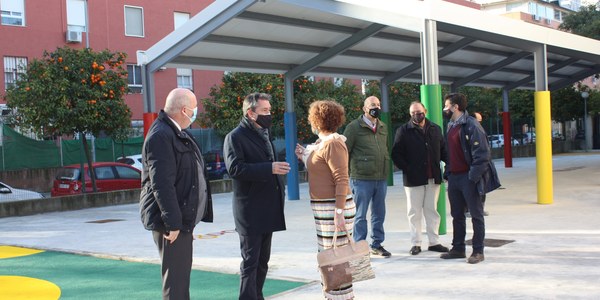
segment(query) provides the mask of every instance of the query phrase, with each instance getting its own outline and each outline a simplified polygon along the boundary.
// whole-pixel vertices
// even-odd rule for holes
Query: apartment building
[[[476,0],[481,6],[481,10],[530,23],[536,24],[557,29],[562,21],[563,16],[573,11],[572,7],[579,9],[579,0],[571,1],[560,1],[538,0],[506,0],[502,1],[494,0]],[[562,6],[560,2],[563,2]]]
[[[75,48],[89,47],[98,51],[108,49],[127,53],[127,68],[129,72],[129,85],[131,92],[124,99],[133,112],[132,121],[142,120],[143,110],[140,69],[136,60],[136,51],[147,49],[214,1],[208,0],[180,0],[176,1],[146,0],[0,0],[1,19],[0,24],[0,64],[5,72],[0,72],[0,99],[7,87],[11,85],[32,59],[41,57],[44,51],[52,51],[58,47],[68,46]],[[220,82],[223,72],[205,71],[186,69],[164,69],[156,75],[156,108],[163,107],[165,98],[169,91],[176,87],[191,88],[199,98],[207,97],[210,87]]]

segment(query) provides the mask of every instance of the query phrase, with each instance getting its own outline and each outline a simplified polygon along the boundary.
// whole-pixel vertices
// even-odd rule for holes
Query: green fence
[[[62,139],[54,140],[35,140],[22,135],[6,125],[2,125],[0,135],[1,162],[0,167],[0,171],[9,170],[32,169],[59,167],[64,165],[77,164],[85,160],[82,149],[82,142],[79,140],[66,140]],[[94,146],[95,161],[114,161],[119,157],[142,153],[141,152],[143,141],[143,137],[135,137],[121,143],[108,138],[96,138],[92,140],[88,140],[88,147]]]
[[[35,140],[20,134],[10,127],[3,124],[0,128],[0,150],[1,154],[0,171],[11,170],[51,168],[85,162],[85,157],[82,150],[82,141],[77,139],[71,140],[60,139],[54,140]],[[143,137],[135,137],[122,142],[117,142],[110,138],[102,138],[88,139],[87,143],[96,162],[107,161],[115,161],[117,158],[141,153],[143,142]],[[201,147],[203,152],[222,150],[223,139],[212,129],[196,129],[190,129],[192,135]]]

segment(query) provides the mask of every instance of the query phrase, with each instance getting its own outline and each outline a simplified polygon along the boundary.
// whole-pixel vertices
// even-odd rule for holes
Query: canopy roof
[[[422,82],[420,37],[424,29],[425,20],[436,21],[439,69],[439,82],[457,87],[467,85],[508,88],[534,88],[534,51],[544,46],[547,52],[548,90],[556,90],[600,72],[600,41],[595,40],[437,0],[368,0],[278,0],[253,1],[218,0],[209,6],[149,49],[138,53],[138,63],[145,65],[148,72],[153,72],[162,67],[172,67],[279,74],[373,79],[391,81]]]

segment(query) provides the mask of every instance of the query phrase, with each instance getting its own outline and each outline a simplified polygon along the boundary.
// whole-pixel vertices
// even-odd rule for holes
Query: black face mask
[[[449,110],[445,110],[445,108],[442,112],[444,119],[450,120],[453,114],[453,112]]]
[[[267,129],[271,127],[272,123],[272,116],[270,115],[258,115],[256,121],[257,124],[263,128],[265,128]]]
[[[379,108],[371,108],[369,111],[369,115],[375,118],[377,118],[381,115],[380,114],[381,109]]]
[[[418,113],[413,115],[412,114],[411,120],[412,118],[413,123],[418,124],[420,124],[425,118],[425,113]]]

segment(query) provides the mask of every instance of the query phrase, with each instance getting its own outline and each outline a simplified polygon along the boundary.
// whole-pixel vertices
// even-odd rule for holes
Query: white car
[[[141,171],[142,169],[142,155],[140,154],[136,154],[138,155],[134,155],[123,157],[122,157],[116,160],[116,162],[127,164],[132,166],[137,169]]]
[[[500,148],[504,146],[504,135],[502,134],[498,134],[496,135],[492,135],[488,136],[488,138],[490,145],[491,148]],[[511,138],[512,140],[512,145],[515,146],[520,145],[520,142],[517,140],[513,138]]]
[[[34,191],[19,189],[14,188],[0,181],[0,202],[19,200],[37,199],[42,198],[46,198],[42,194]]]

